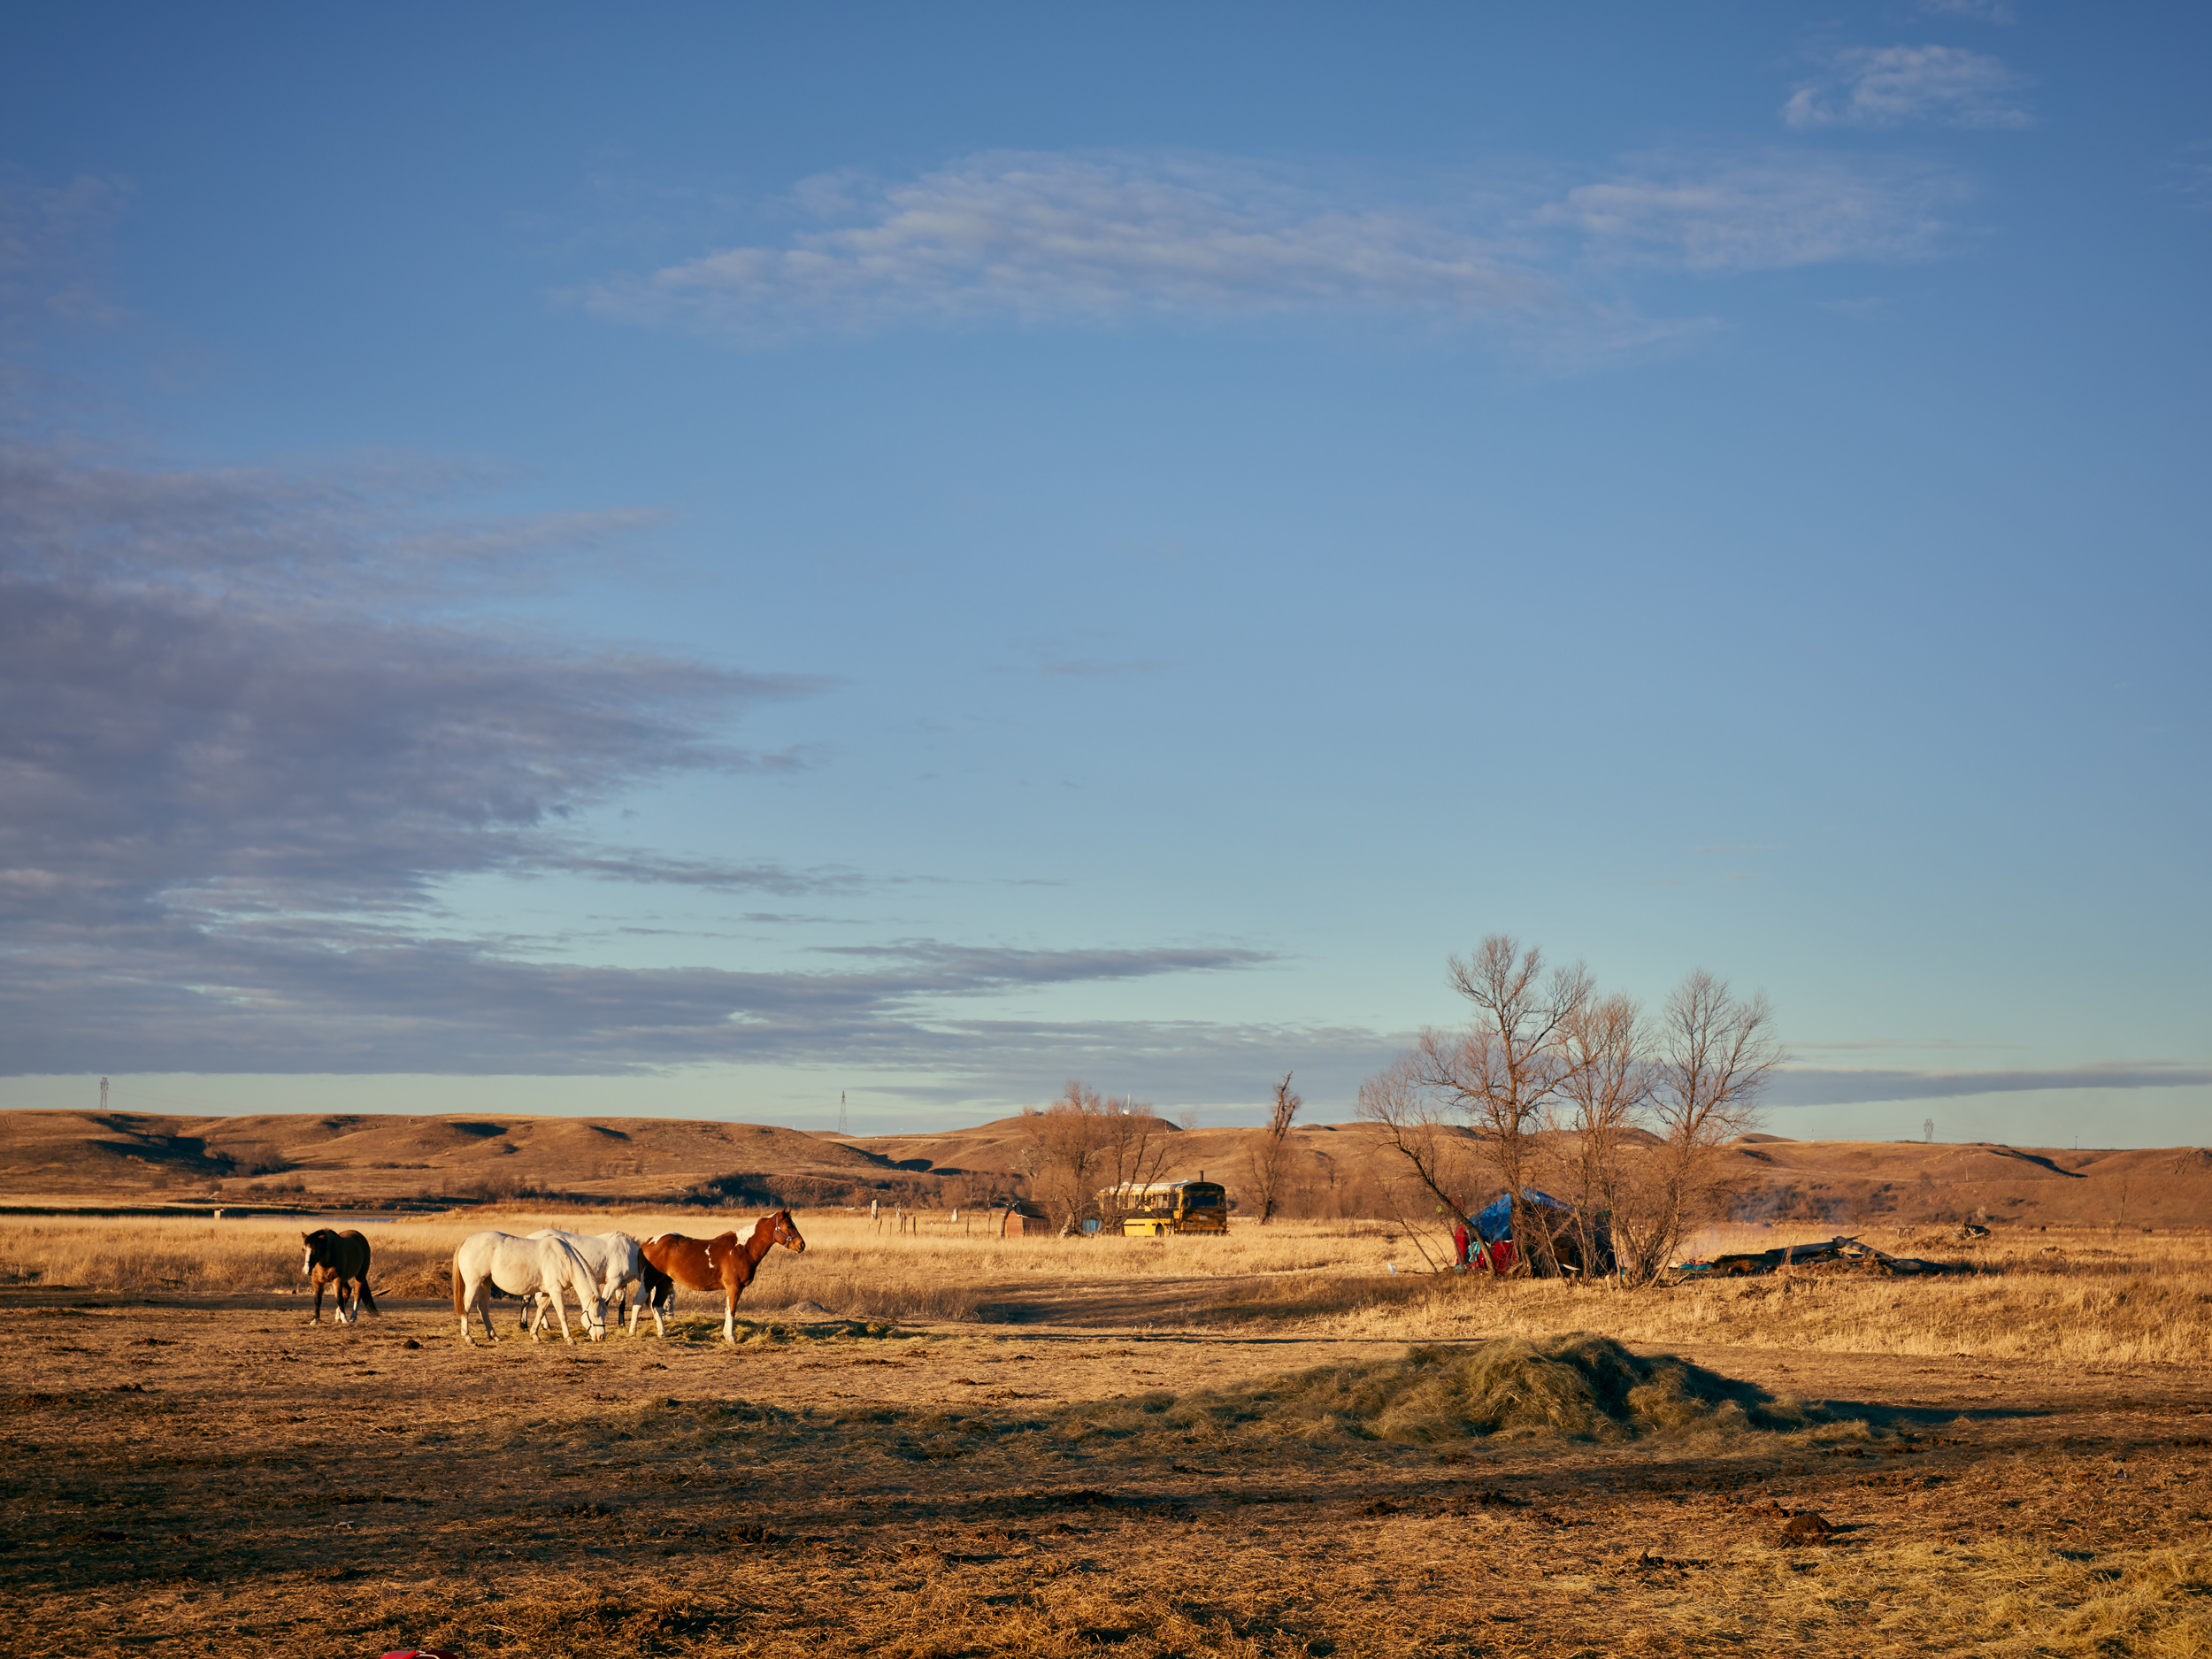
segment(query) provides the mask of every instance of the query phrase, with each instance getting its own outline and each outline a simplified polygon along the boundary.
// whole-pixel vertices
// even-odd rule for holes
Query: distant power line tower
[[[100,1079],[100,1110],[104,1113],[107,1110],[109,1096],[109,1079],[104,1076]]]
[[[1924,1122],[1924,1142],[1932,1142],[1934,1125],[1932,1118],[1925,1118]]]
[[[837,1127],[839,1134],[843,1135],[849,1133],[849,1125],[846,1098],[845,1093],[841,1090],[840,1105]]]

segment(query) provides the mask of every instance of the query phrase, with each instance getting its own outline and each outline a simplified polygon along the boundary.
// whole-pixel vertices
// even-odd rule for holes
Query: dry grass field
[[[2212,1236],[2052,1230],[1904,1249],[1961,1264],[1937,1279],[1776,1279],[1626,1293],[1426,1276],[1390,1227],[1317,1223],[1160,1241],[995,1240],[937,1225],[902,1237],[844,1215],[802,1216],[810,1249],[765,1263],[734,1351],[703,1295],[686,1294],[673,1333],[567,1346],[517,1338],[464,1348],[442,1289],[446,1254],[467,1231],[567,1221],[649,1233],[670,1217],[476,1213],[370,1225],[382,1315],[346,1329],[307,1326],[293,1223],[0,1217],[0,1427],[7,1444],[0,1654],[352,1655],[436,1641],[472,1659],[618,1655],[2032,1655],[2212,1654]],[[1826,1230],[1758,1229],[1762,1247]]]

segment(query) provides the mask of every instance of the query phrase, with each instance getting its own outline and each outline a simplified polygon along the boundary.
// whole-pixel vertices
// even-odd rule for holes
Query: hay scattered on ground
[[[1509,1339],[1473,1347],[1415,1346],[1396,1360],[1325,1365],[1238,1389],[1142,1398],[1120,1409],[1075,1413],[1084,1431],[1113,1436],[1169,1432],[1209,1438],[1278,1436],[1315,1441],[1340,1436],[1372,1441],[1424,1444],[1501,1435],[1547,1436],[1583,1442],[1619,1443],[1656,1437],[1728,1437],[1745,1432],[1812,1430],[1824,1420],[1817,1412],[1671,1356],[1640,1357],[1609,1337],[1579,1333],[1537,1340]]]

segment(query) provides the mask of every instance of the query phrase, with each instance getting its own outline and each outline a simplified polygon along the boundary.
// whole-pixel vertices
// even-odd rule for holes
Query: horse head
[[[638,1240],[618,1230],[602,1235],[607,1246],[605,1269],[601,1286],[602,1294],[609,1302],[616,1300],[628,1285],[641,1280],[642,1269],[642,1255]]]
[[[806,1248],[805,1241],[796,1227],[788,1210],[779,1210],[772,1217],[772,1239],[795,1253],[803,1253]]]
[[[324,1256],[333,1236],[329,1229],[320,1229],[311,1233],[305,1233],[301,1235],[304,1248],[302,1271],[303,1275],[311,1273],[319,1259]]]

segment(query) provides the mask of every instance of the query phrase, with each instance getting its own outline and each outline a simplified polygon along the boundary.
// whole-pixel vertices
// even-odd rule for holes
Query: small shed
[[[1041,1207],[1026,1200],[1010,1201],[994,1215],[999,1225],[996,1230],[1004,1237],[1033,1236],[1051,1236],[1054,1231],[1048,1217]]]

